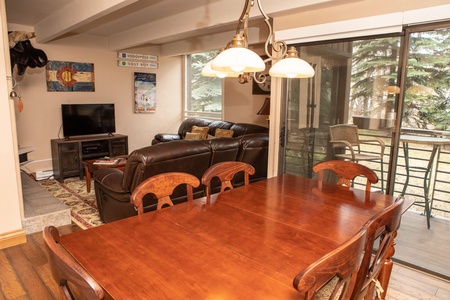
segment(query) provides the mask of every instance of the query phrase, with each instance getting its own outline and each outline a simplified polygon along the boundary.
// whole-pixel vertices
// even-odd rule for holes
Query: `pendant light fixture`
[[[202,75],[207,76],[230,77],[237,77],[240,83],[248,82],[250,77],[258,83],[263,83],[266,79],[265,74],[258,74],[257,77],[255,73],[264,71],[266,68],[266,63],[281,59],[272,65],[269,71],[270,76],[274,77],[293,78],[308,78],[314,76],[314,69],[306,62],[298,57],[298,53],[294,46],[288,49],[286,42],[282,41],[275,41],[270,18],[265,13],[259,0],[245,0],[245,5],[239,19],[235,35],[232,41],[227,44],[225,50],[220,52],[212,61],[205,66]],[[248,24],[250,11],[253,6],[255,1],[257,2],[259,10],[268,28],[269,34],[265,43],[265,53],[268,58],[264,60],[256,53],[248,49]]]

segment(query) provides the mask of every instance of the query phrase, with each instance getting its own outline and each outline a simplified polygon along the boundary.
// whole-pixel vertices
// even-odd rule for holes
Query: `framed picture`
[[[46,66],[46,71],[47,91],[52,92],[94,92],[95,90],[94,63],[84,63],[60,61],[49,61]]]
[[[146,73],[134,72],[134,99],[135,113],[152,113],[156,112],[156,74],[150,73]]]
[[[253,78],[252,87],[252,94],[255,95],[265,95],[270,94],[271,78],[269,74],[269,66],[270,62],[269,62],[267,63],[266,64],[266,68],[263,72],[259,72],[255,73],[256,78],[261,73],[266,75],[266,80],[262,83],[260,83],[256,82]],[[267,56],[262,56],[260,57],[264,60],[268,58]]]

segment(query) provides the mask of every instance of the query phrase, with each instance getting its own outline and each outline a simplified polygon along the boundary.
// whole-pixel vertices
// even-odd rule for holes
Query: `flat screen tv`
[[[93,135],[100,134],[111,134],[115,132],[115,109],[114,104],[61,104],[63,135],[67,138],[73,136]]]

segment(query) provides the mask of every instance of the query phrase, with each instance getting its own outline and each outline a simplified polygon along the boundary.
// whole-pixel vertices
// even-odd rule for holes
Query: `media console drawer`
[[[111,136],[94,136],[65,139],[52,139],[51,144],[53,171],[54,178],[63,183],[65,178],[70,177],[79,176],[82,180],[84,177],[84,169],[83,160],[92,159],[108,156],[112,157],[128,154],[128,137],[125,135],[116,134]]]

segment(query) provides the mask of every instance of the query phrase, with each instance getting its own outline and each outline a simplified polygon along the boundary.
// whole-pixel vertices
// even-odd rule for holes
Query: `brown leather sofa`
[[[246,134],[259,133],[268,133],[268,128],[254,124],[242,123],[235,123],[227,121],[214,121],[205,119],[197,118],[192,118],[184,120],[180,126],[179,125],[178,133],[160,133],[156,135],[152,141],[152,145],[158,144],[158,143],[185,139],[186,133],[191,131],[193,126],[204,127],[208,127],[208,135],[214,136],[217,128],[229,130],[233,130],[233,138],[235,138]]]
[[[133,151],[129,156],[127,163],[123,172],[117,169],[103,168],[94,173],[94,181],[97,204],[102,222],[110,222],[131,216],[136,215],[135,207],[130,204],[130,196],[133,191],[141,182],[150,177],[161,173],[174,171],[190,173],[200,179],[208,167],[222,161],[244,161],[255,167],[256,171],[250,178],[251,182],[267,178],[268,144],[268,133],[253,133],[239,136],[235,138],[218,138],[202,140],[179,140],[160,143]],[[174,204],[186,201],[186,189],[182,186],[178,186],[171,197]],[[156,199],[148,194],[144,200],[144,211],[156,210]],[[204,186],[194,189],[194,198],[204,197]],[[220,182],[212,183],[212,191],[218,193]],[[238,185],[243,183],[243,176],[237,176],[234,182]]]

